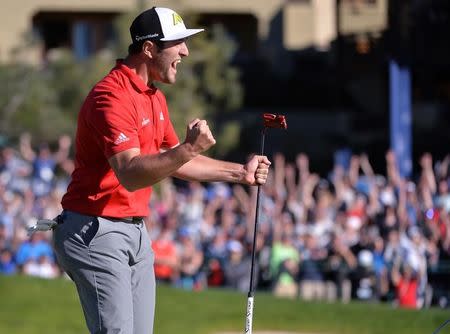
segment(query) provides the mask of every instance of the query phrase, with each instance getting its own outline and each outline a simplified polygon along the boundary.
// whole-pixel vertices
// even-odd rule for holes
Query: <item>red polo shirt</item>
[[[62,208],[88,215],[118,217],[145,216],[149,214],[149,201],[151,193],[151,186],[132,192],[127,191],[119,182],[108,162],[108,158],[120,152],[133,148],[139,148],[142,154],[158,154],[161,148],[170,148],[180,143],[171,123],[165,98],[161,91],[154,87],[148,87],[141,78],[119,60],[116,65],[106,77],[96,84],[87,97],[79,113],[75,147],[76,148],[75,167],[68,189],[62,200]]]

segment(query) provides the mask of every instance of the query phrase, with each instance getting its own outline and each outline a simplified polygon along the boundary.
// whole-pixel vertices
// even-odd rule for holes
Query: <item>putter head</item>
[[[264,123],[264,127],[269,128],[274,128],[287,129],[287,124],[286,119],[284,115],[277,115],[268,113],[264,113],[263,116]]]

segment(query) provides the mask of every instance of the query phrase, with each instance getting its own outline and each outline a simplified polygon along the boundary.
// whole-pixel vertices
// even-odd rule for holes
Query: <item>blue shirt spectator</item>
[[[39,257],[43,256],[47,256],[54,261],[54,255],[51,246],[48,241],[44,240],[41,233],[34,233],[30,240],[25,242],[20,245],[17,251],[16,258],[16,262],[18,265],[22,265],[30,260],[35,260],[37,261]]]
[[[3,249],[0,253],[0,274],[7,275],[12,275],[16,273],[17,271],[17,266],[13,260],[13,253],[8,249]]]
[[[52,189],[52,182],[54,177],[54,173],[56,166],[56,162],[51,153],[48,147],[45,145],[39,148],[38,154],[32,163],[33,167],[33,173],[32,186],[34,194],[37,196],[47,195]]]

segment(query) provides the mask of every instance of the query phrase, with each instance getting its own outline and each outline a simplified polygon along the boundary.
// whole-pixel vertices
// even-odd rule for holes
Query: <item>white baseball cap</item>
[[[168,8],[158,7],[154,7],[141,13],[135,18],[130,27],[130,32],[133,43],[138,43],[145,40],[171,41],[183,39],[203,31],[205,29],[187,29],[180,15]]]

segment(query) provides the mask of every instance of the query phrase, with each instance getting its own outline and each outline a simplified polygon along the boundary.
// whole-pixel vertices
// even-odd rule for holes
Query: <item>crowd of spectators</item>
[[[435,304],[446,308],[450,292],[445,283],[450,276],[450,225],[449,156],[434,162],[430,153],[423,154],[420,160],[421,169],[415,179],[405,179],[399,173],[395,156],[390,150],[386,155],[386,171],[381,174],[375,173],[366,155],[351,155],[347,162],[338,159],[329,175],[321,176],[309,170],[309,157],[301,152],[292,163],[279,153],[271,157],[273,164],[268,182],[261,190],[260,213],[256,239],[256,287],[282,297],[347,302],[353,299],[375,302],[385,301],[401,307],[422,308]],[[146,220],[155,256],[155,272],[158,282],[192,290],[220,287],[246,292],[249,288],[251,255],[255,217],[256,189],[221,183],[205,184],[181,181],[169,178],[156,185],[151,204],[151,214]],[[53,151],[45,143],[33,149],[30,136],[23,134],[17,147],[5,145],[1,148],[0,165],[0,274],[24,274],[47,278],[64,276],[57,264],[51,245],[51,233],[38,232],[28,238],[26,228],[40,218],[52,219],[61,212],[60,201],[66,189],[74,164],[70,157],[71,139],[63,135]]]

